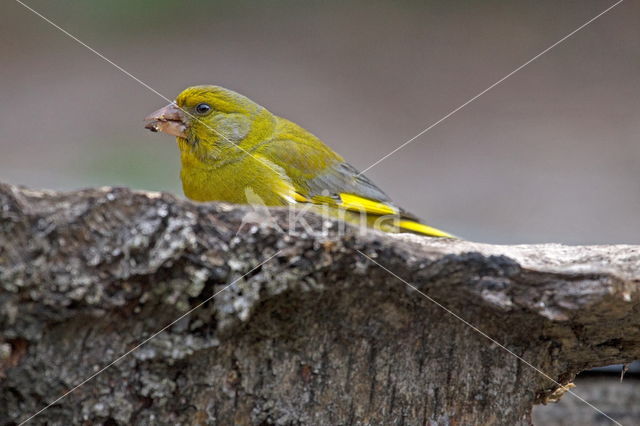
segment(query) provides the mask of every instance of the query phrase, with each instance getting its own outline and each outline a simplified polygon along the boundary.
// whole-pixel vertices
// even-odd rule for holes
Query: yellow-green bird
[[[261,203],[267,206],[312,206],[314,210],[354,223],[358,223],[388,232],[408,232],[436,237],[453,237],[447,233],[423,224],[414,216],[395,205],[385,193],[314,135],[295,123],[277,116],[245,96],[218,86],[204,85],[187,88],[170,104],[146,117],[146,128],[153,131],[161,131],[176,137],[182,162],[181,178],[185,195],[195,201],[221,201],[240,204],[252,204]]]

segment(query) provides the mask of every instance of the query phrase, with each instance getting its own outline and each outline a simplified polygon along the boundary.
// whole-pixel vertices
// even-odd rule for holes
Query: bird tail
[[[417,219],[398,208],[387,203],[370,199],[353,194],[340,193],[340,202],[336,203],[335,200],[329,197],[323,197],[317,196],[313,198],[314,202],[321,204],[333,206],[338,209],[352,214],[352,217],[342,215],[341,219],[350,222],[360,223],[360,219],[364,218],[369,226],[386,232],[397,233],[408,232],[432,237],[457,238],[448,233],[421,223]]]
[[[452,238],[456,238],[456,237],[448,233],[413,220],[404,219],[399,221],[398,227],[402,230],[427,236],[436,237]]]

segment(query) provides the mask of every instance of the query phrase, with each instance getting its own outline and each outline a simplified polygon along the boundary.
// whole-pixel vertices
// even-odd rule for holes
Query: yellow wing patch
[[[397,208],[375,201],[357,196],[352,194],[340,193],[341,204],[339,206],[347,210],[369,213],[379,215],[398,215],[399,211]]]
[[[293,197],[296,202],[306,203],[310,202],[310,200],[299,193],[295,191],[294,190]]]
[[[383,216],[388,215],[400,216],[401,212],[398,208],[379,202],[375,201],[352,194],[341,193],[340,198],[342,202],[339,206],[344,209],[354,211]],[[456,238],[448,233],[413,220],[398,218],[396,226],[402,230],[434,237]]]
[[[443,231],[415,221],[401,217],[401,211],[397,208],[383,203],[358,196],[353,194],[339,193],[340,201],[330,196],[316,196],[310,199],[297,192],[288,182],[282,180],[283,186],[280,195],[290,203],[312,203],[320,205],[331,205],[346,210],[373,216],[394,216],[393,223],[386,227],[380,229],[390,232],[401,232],[405,231],[434,237],[457,238],[452,235]]]

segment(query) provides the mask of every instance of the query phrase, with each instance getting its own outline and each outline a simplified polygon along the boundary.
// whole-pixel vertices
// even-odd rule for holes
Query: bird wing
[[[395,205],[388,196],[369,179],[347,163],[337,154],[309,133],[300,135],[294,133],[285,138],[275,138],[256,147],[253,154],[277,166],[282,172],[282,179],[290,182],[290,188],[296,193],[283,195],[287,199],[298,202],[328,205],[373,216],[391,215],[399,217],[398,226],[406,231],[432,236],[451,237],[446,233],[420,223],[416,217]]]

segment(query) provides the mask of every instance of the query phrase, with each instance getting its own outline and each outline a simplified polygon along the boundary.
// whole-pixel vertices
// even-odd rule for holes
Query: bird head
[[[159,131],[175,136],[181,148],[197,150],[199,154],[215,158],[225,147],[238,144],[247,138],[252,129],[252,125],[266,110],[246,97],[235,92],[218,86],[208,85],[189,87],[179,94],[175,101],[147,116],[145,128],[155,132]]]

